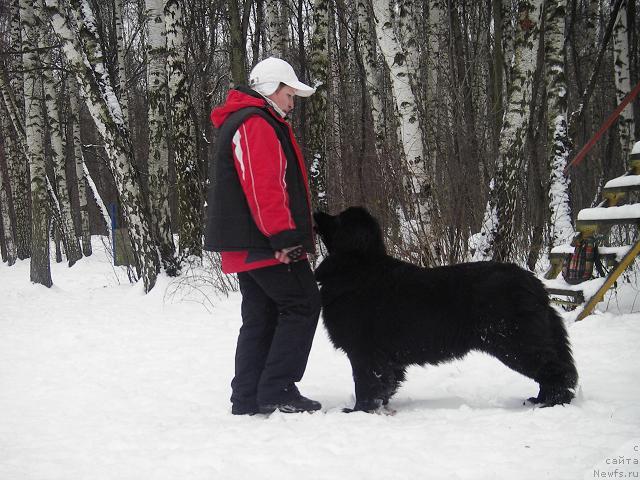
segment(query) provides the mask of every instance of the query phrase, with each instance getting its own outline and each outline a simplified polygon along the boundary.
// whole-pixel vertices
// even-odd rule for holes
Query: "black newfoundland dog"
[[[315,213],[316,228],[329,253],[316,270],[316,278],[320,284],[324,323],[333,345],[347,354],[352,366],[356,397],[354,410],[371,411],[387,404],[405,378],[406,368],[411,365],[437,364],[462,357],[472,350],[483,351],[495,357],[511,369],[535,380],[540,386],[538,396],[528,400],[546,406],[568,403],[572,400],[578,377],[563,321],[549,304],[548,296],[541,282],[530,273],[512,264],[480,262],[427,269],[387,256],[380,225],[363,207],[352,207],[335,216],[320,212]]]

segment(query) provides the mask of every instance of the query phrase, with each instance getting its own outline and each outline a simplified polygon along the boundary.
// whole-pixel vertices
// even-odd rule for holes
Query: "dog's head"
[[[332,215],[322,212],[313,213],[317,231],[330,254],[340,254],[338,253],[369,255],[382,255],[386,254],[382,231],[376,219],[364,207],[351,207],[336,215]]]

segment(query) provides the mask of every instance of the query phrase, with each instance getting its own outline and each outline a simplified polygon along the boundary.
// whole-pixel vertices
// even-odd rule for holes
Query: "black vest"
[[[311,217],[306,187],[295,150],[290,138],[288,127],[274,118],[266,108],[245,107],[229,115],[219,129],[215,159],[210,163],[205,232],[204,249],[209,251],[278,250],[291,246],[302,245],[308,253],[314,251]],[[255,223],[238,177],[232,152],[232,139],[236,131],[245,120],[254,115],[261,116],[274,128],[287,160],[285,176],[290,210],[297,229],[285,231],[268,238],[260,232]]]

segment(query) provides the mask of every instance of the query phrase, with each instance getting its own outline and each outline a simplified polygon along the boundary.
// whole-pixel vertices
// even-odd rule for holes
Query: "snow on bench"
[[[612,247],[598,246],[598,253],[600,257],[605,257],[613,259],[617,262],[621,261],[622,259],[633,246],[629,245],[628,246]],[[566,245],[562,245],[552,248],[549,254],[549,257],[555,257],[573,254],[575,247],[569,244]]]
[[[622,223],[633,223],[633,220],[640,220],[640,204],[632,204],[614,207],[600,207],[583,209],[578,214],[577,221],[602,221],[614,223],[617,221],[623,220],[628,221]]]
[[[625,175],[612,179],[607,182],[604,187],[604,190],[608,190],[624,188],[635,187],[640,187],[640,175]]]

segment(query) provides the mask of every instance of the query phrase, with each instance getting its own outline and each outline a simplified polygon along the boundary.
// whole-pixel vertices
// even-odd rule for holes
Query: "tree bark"
[[[163,266],[169,275],[176,275],[177,267],[171,224],[171,213],[169,207],[169,159],[167,137],[168,132],[167,117],[168,112],[166,103],[168,94],[167,75],[167,63],[166,36],[163,0],[146,0],[148,29],[147,50],[147,84],[149,139],[148,166],[149,172],[149,191],[152,219]]]
[[[549,195],[550,201],[549,207],[551,215],[549,224],[550,230],[550,242],[552,246],[569,244],[574,234],[569,197],[569,179],[564,172],[567,163],[570,146],[567,127],[567,95],[568,87],[565,74],[565,64],[564,57],[566,0],[545,0],[545,67],[547,87],[548,150],[548,159],[550,167]]]
[[[13,216],[11,210],[12,202],[11,187],[8,176],[6,149],[4,140],[4,132],[0,135],[0,213],[2,228],[1,236],[4,242],[7,265],[11,266],[15,263],[17,256],[13,225]],[[0,132],[6,131],[4,118],[0,118]]]
[[[72,123],[73,153],[77,182],[77,186],[81,226],[82,249],[85,256],[92,256],[92,248],[86,188],[86,181],[84,169],[84,157],[82,149],[82,144],[80,126],[80,111],[78,103],[79,95],[78,86],[75,78],[70,78],[70,122]],[[110,228],[109,224],[106,228]]]
[[[247,83],[247,74],[246,43],[249,15],[251,8],[252,0],[245,0],[242,9],[238,0],[227,0],[227,18],[229,27],[230,57],[232,76],[232,82],[234,86],[242,85]],[[167,4],[174,3],[174,0],[169,0]]]
[[[375,148],[379,158],[384,158],[384,150],[386,135],[386,124],[384,120],[383,102],[381,95],[381,85],[382,81],[381,70],[381,66],[378,61],[374,31],[371,24],[372,16],[368,0],[357,0],[358,35],[357,36],[358,47],[366,78],[366,92],[368,93],[369,107],[372,115],[375,140]]]
[[[30,278],[32,282],[41,284],[47,287],[52,287],[50,264],[49,241],[49,215],[47,197],[44,145],[43,138],[44,132],[42,102],[42,77],[39,68],[41,64],[38,54],[38,39],[42,31],[35,11],[38,7],[38,2],[32,2],[28,0],[21,0],[20,7],[22,28],[24,79],[25,124],[26,144],[29,154],[32,215]]]
[[[44,53],[44,57],[49,68],[45,67],[42,71],[44,86],[45,110],[49,127],[50,151],[55,179],[55,185],[54,190],[58,201],[59,219],[56,223],[56,227],[59,231],[63,244],[69,267],[73,266],[82,256],[73,221],[71,209],[71,204],[67,185],[66,162],[64,139],[66,135],[60,121],[60,114],[58,106],[58,95],[51,67],[53,63],[50,50],[46,50],[44,41],[45,31],[44,28],[39,38],[39,46]]]
[[[530,105],[532,98],[532,82],[536,67],[541,0],[520,0],[518,8],[518,22],[516,26],[514,60],[511,70],[508,103],[500,136],[500,145],[497,172],[490,185],[489,199],[485,212],[481,232],[475,235],[470,242],[475,260],[491,259],[498,261],[508,261],[512,259],[517,232],[514,227],[516,212],[521,209],[519,190],[521,183],[524,158],[524,147],[530,114]]]
[[[410,76],[412,75],[407,61],[408,53],[402,47],[394,31],[391,6],[388,0],[373,0],[373,6],[378,44],[391,75],[391,85],[399,123],[398,136],[402,150],[403,163],[407,169],[405,185],[415,199],[415,211],[409,214],[417,216],[419,229],[411,232],[411,243],[420,245],[422,261],[425,265],[436,265],[442,262],[437,248],[439,241],[434,227],[438,225],[439,211],[433,191],[433,180],[431,166],[427,164],[424,152],[422,132],[420,128],[417,100],[411,88]]]
[[[287,19],[286,4],[287,0],[265,0],[266,12],[266,17],[269,35],[269,54],[278,58],[287,58],[289,47],[289,37]]]
[[[310,107],[308,113],[309,134],[308,147],[311,157],[310,179],[313,205],[323,211],[327,211],[327,185],[326,181],[327,143],[327,124],[328,74],[328,28],[329,0],[316,0],[313,11],[315,28],[311,41],[310,64],[310,73],[312,84],[316,87],[316,91],[310,98]]]
[[[19,138],[24,136],[24,101],[16,101],[24,98],[24,83],[22,61],[22,55],[19,53],[12,56],[13,73],[9,73],[0,64],[0,90],[2,94],[2,99],[14,130],[17,134],[18,140],[17,145],[8,135],[6,147],[11,154],[8,164],[8,174],[12,189],[12,198],[16,213],[16,234],[15,239],[18,258],[22,260],[31,257],[31,212],[28,162],[26,155],[22,155],[22,144]],[[12,0],[11,31],[11,44],[14,52],[21,52],[22,44],[20,5],[19,0]]]
[[[190,86],[187,81],[185,60],[186,50],[183,35],[184,23],[181,2],[177,0],[167,0],[165,7],[169,80],[169,110],[171,114],[172,135],[177,178],[179,235],[179,249],[182,257],[194,256],[201,257],[202,253],[203,217],[202,213],[203,197],[203,181],[202,168],[199,164],[194,136],[195,127],[191,114],[191,105]]]
[[[629,35],[627,9],[627,0],[625,0],[619,10],[613,37],[614,57],[614,66],[617,104],[620,104],[631,89],[630,72],[630,64]],[[630,102],[621,113],[618,123],[618,128],[621,151],[621,163],[624,168],[627,164],[627,159],[633,145],[635,128],[634,115],[634,102]]]
[[[129,112],[129,91],[127,87],[126,62],[125,55],[125,46],[123,22],[123,0],[114,0],[114,19],[116,34],[117,46],[118,84],[118,99],[120,103],[123,116],[127,125],[130,125]]]

